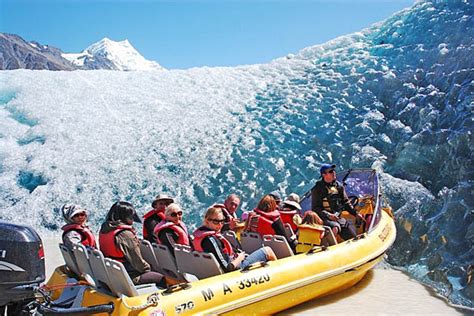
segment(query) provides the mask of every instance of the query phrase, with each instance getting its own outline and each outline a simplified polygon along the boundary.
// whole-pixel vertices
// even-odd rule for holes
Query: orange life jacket
[[[168,228],[170,228],[178,235],[178,239],[176,242],[177,244],[188,245],[189,245],[189,235],[186,226],[181,221],[180,224],[173,224],[175,223],[169,221],[163,220],[154,228],[154,234],[156,238],[156,240],[158,244],[163,244],[159,237],[158,237],[161,230]]]
[[[164,212],[160,211],[155,210],[157,209],[152,209],[143,216],[143,224],[144,224],[146,220],[154,215],[158,216],[160,219],[160,221],[163,221],[165,218]],[[143,235],[144,239],[148,239],[148,232],[145,227],[147,226],[143,225]]]
[[[104,256],[121,262],[125,262],[125,256],[121,249],[117,246],[115,238],[117,234],[125,230],[131,231],[137,239],[136,233],[134,229],[131,225],[118,225],[115,229],[110,231],[106,233],[99,233],[99,237],[100,249],[103,252]]]
[[[64,231],[62,236],[64,237],[64,235],[71,231],[75,231],[79,233],[81,236],[81,242],[84,246],[88,246],[93,248],[97,248],[95,237],[88,227],[82,225],[76,224],[69,224],[62,227],[63,232]]]
[[[250,213],[245,230],[259,233],[261,236],[268,235],[275,235],[276,233],[272,226],[272,224],[280,218],[280,213],[276,210],[272,212],[264,212],[256,208]]]
[[[203,252],[204,251],[201,244],[205,237],[214,236],[220,240],[223,243],[224,247],[223,252],[229,256],[233,256],[234,252],[233,251],[232,246],[228,240],[223,236],[215,231],[212,230],[208,231],[204,231],[200,229],[197,229],[193,234],[194,237],[193,242],[194,249],[197,251]]]

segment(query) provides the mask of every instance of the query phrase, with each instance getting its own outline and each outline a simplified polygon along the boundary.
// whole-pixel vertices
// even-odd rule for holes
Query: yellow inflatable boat
[[[257,264],[246,269],[223,274],[214,265],[213,257],[179,248],[175,259],[179,262],[179,253],[187,257],[187,264],[177,263],[177,269],[162,269],[175,284],[166,289],[158,289],[153,286],[134,287],[123,269],[122,265],[109,259],[105,259],[89,251],[89,258],[80,250],[76,249],[72,252],[62,249],[67,265],[57,268],[45,287],[42,291],[44,298],[39,308],[43,313],[73,313],[126,315],[229,314],[269,314],[278,312],[321,296],[337,292],[352,286],[362,279],[369,269],[382,260],[385,253],[395,240],[396,230],[392,216],[381,208],[379,183],[376,172],[370,169],[348,170],[340,176],[349,195],[354,196],[356,207],[368,219],[368,224],[359,227],[359,234],[356,238],[329,246],[313,245],[306,252],[295,255],[287,254],[275,245],[276,253],[281,259],[266,263]],[[150,254],[155,254],[157,261],[150,265],[164,262],[156,245],[152,245]],[[306,194],[302,202],[303,209],[307,209],[310,204],[310,194]],[[263,243],[268,242],[272,247],[271,238],[264,239]],[[143,249],[145,253],[148,246],[145,242]],[[191,274],[198,277],[189,279]],[[351,220],[350,215],[342,214]],[[103,269],[98,269],[103,263]]]

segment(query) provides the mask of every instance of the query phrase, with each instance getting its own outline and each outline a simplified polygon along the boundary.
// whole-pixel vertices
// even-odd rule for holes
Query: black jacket
[[[331,183],[327,183],[322,179],[317,181],[315,185],[311,191],[312,201],[312,205],[311,209],[319,215],[323,221],[329,221],[329,214],[334,214],[340,212],[344,210],[355,216],[357,213],[352,205],[349,200],[346,192],[343,186],[339,182],[335,181]],[[323,205],[323,200],[326,199],[329,204],[330,210],[326,209]]]

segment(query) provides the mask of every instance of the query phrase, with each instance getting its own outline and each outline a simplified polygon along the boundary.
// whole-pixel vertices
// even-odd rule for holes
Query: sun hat
[[[298,194],[294,193],[290,193],[292,194],[289,194],[286,200],[289,201],[293,201],[298,203],[300,202],[300,198]]]
[[[301,207],[299,203],[291,200],[286,200],[282,202],[283,206],[286,205],[291,206],[297,209],[297,210],[301,210]]]
[[[155,208],[157,202],[162,200],[166,200],[170,202],[170,203],[174,203],[174,199],[170,196],[166,194],[158,194],[155,198],[153,202],[152,203],[152,207]]]
[[[87,213],[86,209],[80,206],[81,205],[70,204],[66,204],[61,207],[62,217],[63,215],[63,217],[67,223],[73,223],[73,222],[72,218],[77,214],[86,212]]]

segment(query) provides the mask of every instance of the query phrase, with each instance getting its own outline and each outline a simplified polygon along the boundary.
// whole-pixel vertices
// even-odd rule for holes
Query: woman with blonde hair
[[[225,217],[221,208],[215,207],[210,207],[207,211],[204,217],[203,225],[200,227],[193,233],[194,237],[193,244],[195,250],[203,252],[212,253],[215,257],[224,271],[229,272],[238,269],[243,269],[254,263],[258,262],[276,260],[276,257],[272,249],[268,247],[263,247],[255,251],[249,255],[242,251],[238,252],[234,251],[229,241],[228,241],[222,236],[220,232],[225,221]]]

